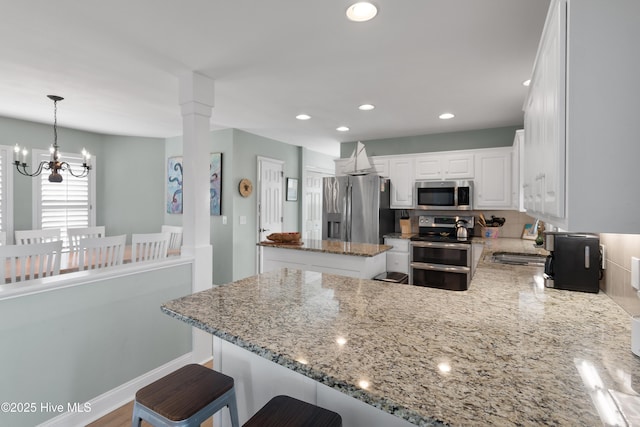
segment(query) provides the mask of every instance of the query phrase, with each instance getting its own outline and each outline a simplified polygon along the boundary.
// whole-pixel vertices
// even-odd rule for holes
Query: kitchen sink
[[[530,253],[508,252],[494,252],[491,257],[491,262],[505,264],[515,265],[538,266],[544,266],[546,255]]]

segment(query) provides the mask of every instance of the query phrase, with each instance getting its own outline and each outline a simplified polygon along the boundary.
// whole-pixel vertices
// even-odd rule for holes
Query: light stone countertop
[[[161,309],[166,313],[365,402],[421,426],[536,425],[597,426],[603,423],[593,402],[611,402],[609,390],[637,397],[640,387],[640,359],[630,352],[630,317],[606,295],[548,289],[542,285],[541,268],[495,264],[488,262],[492,251],[545,252],[533,247],[533,242],[516,239],[486,239],[483,254],[468,291],[456,292],[287,269],[248,278],[166,303]],[[358,387],[361,380],[369,381],[368,389]],[[345,338],[346,344],[336,344],[337,338]],[[305,365],[296,361],[303,359],[309,362]]]
[[[269,242],[262,242],[258,243],[259,246],[268,247],[272,247],[295,250],[308,251],[355,256],[372,257],[380,254],[392,249],[392,246],[380,244],[376,244],[358,243],[328,240],[301,239],[301,245],[283,243]]]

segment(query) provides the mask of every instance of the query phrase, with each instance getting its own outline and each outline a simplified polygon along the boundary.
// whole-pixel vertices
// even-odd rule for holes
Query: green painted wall
[[[220,216],[211,216],[210,231],[210,240],[212,245],[213,259],[213,284],[223,284],[233,281],[233,271],[231,267],[233,262],[233,252],[230,248],[230,244],[233,240],[233,225],[232,225],[234,197],[237,192],[237,184],[230,178],[233,168],[233,129],[210,132],[210,152],[222,152],[222,200]],[[182,155],[182,136],[166,139],[165,155],[166,157],[163,161],[163,176],[164,182],[163,193],[166,194],[166,165],[168,157]],[[182,215],[166,213],[166,195],[164,195],[164,224],[183,226]],[[227,224],[223,224],[223,217],[227,217]]]
[[[257,166],[258,156],[284,161],[284,177],[300,178],[300,168],[301,148],[239,130],[233,130],[233,146],[234,150],[233,169],[231,173],[231,179],[236,187],[242,178],[249,178],[253,183],[257,183]],[[255,274],[256,270],[257,209],[255,192],[249,197],[243,198],[235,190],[234,195],[233,228],[233,279],[235,280]],[[284,201],[284,214],[283,231],[300,231],[298,217],[298,208],[301,201],[300,196],[297,202]],[[240,225],[240,216],[247,216],[247,225]]]
[[[53,126],[49,125],[8,118],[0,117],[0,145],[14,146],[16,143],[29,149],[28,163],[32,165],[32,148],[47,150],[53,142]],[[26,177],[13,170],[14,177],[13,198],[14,230],[32,229],[32,178]],[[58,142],[62,152],[81,152],[83,147],[96,157],[96,164],[99,169],[102,164],[103,136],[98,134],[58,127]]]
[[[509,126],[505,127],[435,134],[362,141],[365,145],[368,156],[376,156],[459,150],[511,146],[515,136],[515,131],[523,126]],[[356,142],[341,143],[340,152],[340,158],[350,157],[355,147]]]
[[[191,293],[192,263],[185,263],[149,271],[126,272],[116,277],[92,276],[91,282],[0,301],[0,339],[3,349],[0,353],[0,398],[2,402],[37,402],[37,411],[30,413],[0,413],[0,426],[35,426],[60,413],[40,411],[40,402],[62,404],[66,412],[68,402],[87,402],[191,351],[191,327],[161,312],[159,307],[165,302]]]
[[[96,218],[98,225],[105,225],[108,235],[127,234],[129,244],[133,233],[150,233],[159,232],[163,223],[164,193],[162,184],[165,180],[164,139],[123,136],[105,136],[103,138],[103,151],[100,157],[97,171],[96,191],[98,208]]]
[[[58,141],[62,152],[79,152],[85,147],[94,157],[96,180],[96,225],[106,225],[107,235],[128,234],[135,232],[148,232],[159,231],[163,218],[163,195],[162,184],[157,184],[164,182],[164,139],[123,136],[111,136],[58,127]],[[0,145],[13,145],[17,144],[30,148],[47,149],[53,143],[53,131],[51,125],[0,117]],[[14,230],[32,229],[32,179],[21,175],[14,171],[14,195],[12,204],[14,217]]]

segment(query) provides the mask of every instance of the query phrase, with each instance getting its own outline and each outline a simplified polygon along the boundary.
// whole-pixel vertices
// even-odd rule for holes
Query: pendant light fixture
[[[63,178],[59,171],[67,171],[73,176],[79,178],[86,177],[91,169],[91,156],[86,150],[82,149],[83,160],[81,172],[74,172],[68,162],[60,161],[60,155],[57,140],[57,102],[65,99],[55,95],[48,95],[46,96],[54,102],[54,144],[50,147],[51,159],[48,161],[42,161],[34,172],[30,173],[26,170],[29,168],[26,161],[28,152],[26,148],[20,149],[17,143],[14,149],[14,164],[19,173],[26,176],[34,177],[38,176],[45,170],[51,170],[48,180],[51,182],[62,182]]]

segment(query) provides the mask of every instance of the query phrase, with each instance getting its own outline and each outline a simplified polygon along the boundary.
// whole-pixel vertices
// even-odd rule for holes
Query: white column
[[[210,242],[210,212],[209,204],[210,194],[209,187],[210,119],[214,102],[214,80],[197,73],[191,72],[180,77],[179,98],[183,120],[183,239],[182,254],[195,256],[193,278],[194,276],[193,292],[209,289],[212,285],[212,246]],[[193,327],[193,348],[194,362],[199,362],[210,357],[212,353],[212,336]]]

